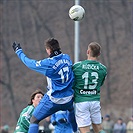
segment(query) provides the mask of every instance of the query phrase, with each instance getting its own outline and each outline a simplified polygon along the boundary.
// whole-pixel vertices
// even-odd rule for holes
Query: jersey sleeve
[[[20,124],[24,127],[22,128],[29,129],[30,121],[30,119],[34,110],[34,107],[32,106],[27,106],[27,108],[26,108],[22,111],[20,119]]]
[[[77,63],[73,64],[72,69],[74,73],[76,69],[78,69],[79,65],[80,67],[81,62],[75,62]],[[73,85],[72,89],[73,87],[73,90],[76,84],[76,80],[74,80]],[[75,78],[75,77],[74,76],[74,78]]]
[[[105,80],[106,76],[105,76],[102,81],[101,83],[101,87],[103,85]]]
[[[104,65],[103,69],[104,71],[104,77],[102,81],[101,86],[103,85],[107,75],[107,69]]]
[[[40,73],[44,75],[46,75],[46,70],[48,69],[48,65],[49,63],[47,59],[42,60],[38,61],[33,59],[28,58],[23,52],[21,48],[20,51],[19,49],[16,53],[21,61],[30,69]]]

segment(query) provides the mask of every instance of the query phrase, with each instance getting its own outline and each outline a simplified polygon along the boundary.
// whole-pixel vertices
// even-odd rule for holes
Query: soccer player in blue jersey
[[[45,43],[45,47],[46,51],[49,56],[49,57],[39,61],[28,58],[23,52],[21,47],[19,43],[14,42],[12,46],[15,52],[18,56],[21,61],[29,68],[46,76],[47,77],[48,87],[48,91],[44,96],[39,104],[35,109],[31,118],[30,125],[28,133],[38,133],[38,125],[40,121],[49,116],[60,110],[64,111],[68,110],[69,114],[68,118],[71,124],[72,124],[73,130],[75,132],[77,132],[77,124],[76,124],[74,111],[73,104],[73,96],[74,92],[72,88],[74,77],[72,70],[72,62],[69,56],[70,55],[64,54],[62,53],[59,44],[58,40],[57,40],[53,38],[48,38]]]

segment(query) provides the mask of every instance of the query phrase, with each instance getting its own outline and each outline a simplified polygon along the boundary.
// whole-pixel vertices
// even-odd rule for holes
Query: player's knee
[[[31,123],[37,124],[41,121],[37,120],[33,115],[30,120],[30,124]]]

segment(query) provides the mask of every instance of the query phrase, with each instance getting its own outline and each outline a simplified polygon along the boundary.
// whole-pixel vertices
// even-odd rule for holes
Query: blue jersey
[[[21,48],[20,50],[16,51],[16,53],[23,63],[29,68],[46,76],[47,77],[48,85],[48,93],[47,93],[50,97],[51,100],[56,103],[60,103],[59,100],[60,98],[64,98],[68,100],[69,102],[72,97],[74,92],[73,91],[72,87],[74,76],[73,77],[72,66],[72,62],[70,59],[69,55],[65,54],[62,54],[62,53],[56,56],[51,57],[53,58],[47,58],[42,60],[36,61],[38,60],[29,59],[23,52]],[[61,103],[63,103],[62,101]]]

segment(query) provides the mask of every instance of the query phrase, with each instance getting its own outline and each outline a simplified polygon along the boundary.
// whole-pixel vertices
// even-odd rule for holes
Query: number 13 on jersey
[[[86,72],[82,75],[82,79],[84,80],[84,89],[95,89],[97,86],[98,81],[97,83],[98,77],[98,73],[96,72],[92,72],[88,73],[90,72]],[[88,83],[91,82],[91,84]],[[90,80],[92,81],[89,81]]]

